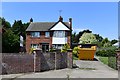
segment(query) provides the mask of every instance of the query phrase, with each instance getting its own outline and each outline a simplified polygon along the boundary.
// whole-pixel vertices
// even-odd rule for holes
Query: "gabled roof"
[[[69,29],[72,30],[70,28],[70,24],[67,22],[66,22],[59,21],[55,23],[49,30],[50,30],[60,22],[64,25]]]
[[[48,31],[58,23],[60,21],[56,22],[34,22],[30,23],[30,24],[26,30],[27,31]],[[62,22],[66,27],[70,28],[70,26],[68,22]]]

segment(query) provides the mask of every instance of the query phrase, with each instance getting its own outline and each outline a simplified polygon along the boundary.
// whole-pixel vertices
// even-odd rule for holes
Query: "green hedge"
[[[107,57],[110,56],[115,56],[116,53],[115,50],[100,50],[96,52],[96,55],[99,56]]]
[[[107,57],[111,56],[115,56],[116,55],[116,51],[114,51],[118,48],[101,48],[103,49],[98,49],[96,53],[97,56]]]

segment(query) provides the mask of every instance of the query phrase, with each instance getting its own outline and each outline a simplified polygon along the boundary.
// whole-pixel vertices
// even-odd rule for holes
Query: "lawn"
[[[99,60],[110,67],[114,69],[116,69],[116,58],[114,57],[108,57],[110,58],[106,57],[99,57]]]
[[[108,65],[108,57],[99,57],[99,60],[105,64]]]

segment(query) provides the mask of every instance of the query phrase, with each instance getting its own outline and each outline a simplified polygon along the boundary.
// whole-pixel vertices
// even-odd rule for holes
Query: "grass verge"
[[[105,64],[108,65],[108,57],[99,57],[99,60]]]

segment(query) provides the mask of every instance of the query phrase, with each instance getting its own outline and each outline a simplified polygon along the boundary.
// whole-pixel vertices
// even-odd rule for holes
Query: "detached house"
[[[68,43],[71,47],[71,40],[72,24],[72,17],[71,19],[70,17],[68,22],[63,22],[63,18],[60,16],[58,21],[56,22],[31,22],[29,26],[26,30],[26,51],[29,52],[30,52],[30,49],[33,48],[37,49],[38,48],[42,49],[43,52],[49,51],[51,48],[55,48],[60,49],[62,48],[64,44]]]

